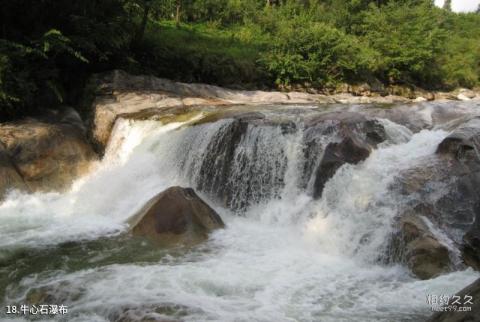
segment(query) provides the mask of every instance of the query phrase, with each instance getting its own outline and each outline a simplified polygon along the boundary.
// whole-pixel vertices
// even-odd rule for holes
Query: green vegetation
[[[385,84],[400,84],[431,89],[447,89],[478,86],[480,81],[480,17],[478,13],[460,14],[452,13],[447,4],[445,8],[436,8],[431,0],[86,0],[80,1],[30,0],[2,1],[0,40],[0,119],[14,118],[63,105],[74,105],[79,101],[86,81],[92,73],[118,68],[134,73],[149,73],[162,77],[189,82],[203,82],[232,87],[253,88],[266,88],[296,86],[331,88],[345,82],[349,83],[379,81]]]
[[[239,38],[239,31],[233,28],[227,29],[221,29],[215,24],[206,23],[198,24],[181,24],[177,26],[175,22],[168,21],[153,22],[148,26],[142,47],[137,48],[138,53],[137,57],[141,62],[138,67],[138,72],[151,73],[173,79],[189,82],[203,82],[229,86],[256,87],[268,76],[257,64],[258,54],[267,46],[258,39],[251,41]]]

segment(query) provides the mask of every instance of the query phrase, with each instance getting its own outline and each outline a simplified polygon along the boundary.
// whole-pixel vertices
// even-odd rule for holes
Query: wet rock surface
[[[90,122],[92,138],[99,151],[103,151],[108,141],[114,123],[119,115],[125,116],[146,110],[155,110],[162,113],[164,109],[202,106],[216,106],[244,104],[248,105],[271,104],[332,103],[336,101],[324,95],[301,93],[290,93],[255,91],[242,91],[226,89],[212,85],[179,83],[164,79],[148,76],[134,76],[119,70],[98,75],[91,80],[92,86],[95,90],[95,95]]]
[[[449,249],[450,258],[459,257],[457,260],[478,270],[480,266],[480,168],[480,161],[478,151],[480,135],[480,123],[478,118],[473,118],[460,125],[438,145],[436,155],[421,161],[418,167],[409,170],[400,178],[399,187],[399,192],[405,196],[406,206],[412,209],[409,216],[401,219],[398,228],[402,236],[409,235],[407,226],[403,224],[405,220],[417,222],[423,217],[430,221],[432,227],[428,227],[430,242],[422,245],[423,253],[427,251],[431,254],[439,254],[446,252],[438,243],[443,244],[444,249],[449,240],[452,248],[458,248],[460,254],[455,254]],[[436,274],[418,274],[412,269],[418,276],[427,278]],[[431,258],[431,263],[438,263],[435,256]],[[432,234],[432,230],[437,230],[437,234]],[[408,237],[407,242],[404,246],[409,247]],[[412,260],[407,256],[406,261]],[[462,263],[453,263],[458,266]],[[428,263],[428,257],[424,258]]]
[[[310,138],[306,143],[307,148],[306,152],[309,156],[312,152],[311,149],[322,149],[317,139],[326,136],[334,136],[334,140],[323,147],[323,155],[317,155],[321,160],[318,167],[315,171],[315,176],[313,186],[313,194],[314,198],[320,198],[324,187],[326,183],[343,164],[356,164],[364,160],[369,156],[371,151],[380,143],[386,140],[386,133],[384,128],[377,120],[367,118],[361,114],[349,112],[341,112],[339,113],[329,113],[311,121],[307,125],[306,136]]]
[[[444,208],[449,209],[454,216],[447,217],[451,222],[455,223],[459,222],[458,226],[465,227],[465,233],[461,244],[464,262],[478,270],[480,269],[480,149],[480,118],[473,118],[456,129],[446,138],[442,141],[437,150],[437,154],[443,158],[454,170],[452,170],[457,179],[449,194],[442,200]]]
[[[370,147],[363,142],[352,136],[348,136],[338,143],[329,143],[327,146],[320,164],[316,172],[316,176],[314,184],[314,189],[313,196],[316,198],[320,198],[324,187],[326,183],[335,173],[340,167],[346,163],[352,164],[356,164],[366,159],[370,153]]]
[[[231,178],[235,169],[235,163],[236,149],[238,145],[247,132],[248,124],[245,120],[240,119],[236,119],[225,126],[224,130],[218,133],[209,144],[206,156],[201,165],[197,182],[197,189],[217,198],[222,204],[233,206],[234,203],[237,203],[241,200],[235,200],[235,184]],[[237,204],[237,208],[242,208],[246,204]],[[254,184],[252,181],[252,189]]]
[[[305,118],[303,122],[293,122],[290,118],[282,119],[281,114],[272,116],[268,113],[233,112],[214,114],[194,124],[190,131],[195,132],[197,126],[207,126],[211,120],[222,123],[203,150],[201,160],[192,161],[184,160],[179,163],[181,167],[188,166],[192,168],[182,169],[191,177],[197,178],[195,188],[207,194],[230,209],[242,211],[250,206],[272,198],[281,198],[280,194],[285,185],[284,178],[287,168],[290,150],[285,149],[283,142],[295,136],[297,142],[294,149],[300,149],[303,156],[298,162],[301,179],[298,185],[316,198],[320,197],[325,184],[344,163],[356,164],[367,158],[373,149],[387,138],[383,125],[378,121],[355,112],[316,113]]]
[[[442,141],[437,150],[437,154],[443,155],[447,155],[461,161],[473,162],[477,162],[480,151],[480,117],[474,117],[456,128],[449,136]],[[468,156],[468,155],[471,151],[474,155]]]
[[[138,212],[130,221],[132,234],[136,236],[143,236],[161,245],[184,244],[194,244],[207,238],[209,233],[215,229],[224,227],[224,223],[218,214],[196,194],[194,190],[190,188],[172,187],[159,194],[148,202],[143,209]]]

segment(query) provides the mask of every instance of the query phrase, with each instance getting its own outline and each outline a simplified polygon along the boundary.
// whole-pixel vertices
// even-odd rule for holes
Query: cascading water
[[[426,294],[452,294],[477,278],[478,274],[470,270],[454,272],[424,282],[413,278],[405,267],[380,265],[395,217],[405,201],[389,189],[400,173],[434,152],[438,144],[448,133],[442,130],[425,130],[414,134],[405,127],[385,119],[378,120],[388,137],[362,163],[342,165],[326,184],[320,199],[313,199],[315,175],[323,152],[329,143],[341,141],[335,127],[328,126],[318,131],[307,130],[310,119],[324,111],[297,107],[262,110],[263,118],[230,117],[209,123],[201,121],[201,113],[187,122],[162,125],[158,122],[119,120],[116,124],[104,159],[91,174],[77,181],[69,192],[25,195],[13,191],[0,206],[0,286],[3,305],[28,303],[33,297],[69,306],[68,321],[139,321],[143,318],[192,321],[416,321],[430,315]],[[227,228],[213,233],[209,241],[194,248],[156,249],[147,243],[126,237],[122,233],[128,228],[125,221],[157,193],[173,185],[192,186],[218,211],[227,224]]]

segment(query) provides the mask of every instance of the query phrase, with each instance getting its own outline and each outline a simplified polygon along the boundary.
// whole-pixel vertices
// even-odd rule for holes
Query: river
[[[187,121],[164,124],[151,120],[121,120],[116,123],[106,154],[91,173],[77,180],[68,192],[24,194],[12,192],[0,206],[0,301],[2,306],[27,304],[39,299],[47,303],[68,306],[68,315],[52,317],[60,321],[227,321],[422,321],[432,313],[427,295],[453,294],[480,276],[471,269],[460,270],[428,280],[418,280],[402,264],[385,264],[382,260],[395,218],[403,202],[391,187],[402,171],[411,167],[435,152],[437,145],[450,133],[444,127],[432,125],[417,131],[383,118],[377,118],[385,128],[388,138],[375,149],[366,160],[355,165],[343,165],[326,184],[321,199],[312,198],[312,169],[317,166],[315,156],[305,157],[306,120],[326,111],[324,107],[306,106],[256,107],[269,121],[268,125],[251,123],[234,148],[233,169],[226,177],[222,170],[219,148],[232,120],[228,118],[191,125],[205,116],[200,112]],[[200,194],[223,218],[227,228],[213,232],[208,241],[197,246],[159,249],[144,240],[128,237],[126,221],[151,198],[164,189],[174,185],[200,187]],[[423,103],[419,108],[427,123],[432,121],[431,111],[437,107]],[[325,146],[335,135],[315,136],[316,146]],[[27,316],[2,314],[0,319],[7,321],[23,321]],[[220,188],[230,191],[226,202],[220,202],[215,196]],[[27,317],[33,320],[53,320],[39,315]],[[237,107],[246,111],[251,112],[252,107]],[[465,107],[467,113],[472,113],[474,107]],[[361,112],[365,107],[350,107]]]

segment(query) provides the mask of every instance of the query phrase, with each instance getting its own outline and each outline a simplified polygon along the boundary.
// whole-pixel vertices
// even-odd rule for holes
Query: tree
[[[141,18],[140,23],[137,28],[132,38],[131,47],[134,48],[138,46],[142,42],[145,32],[149,16],[154,6],[154,5],[158,3],[154,0],[134,0],[132,4],[139,9]]]

